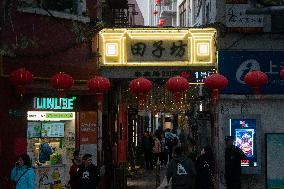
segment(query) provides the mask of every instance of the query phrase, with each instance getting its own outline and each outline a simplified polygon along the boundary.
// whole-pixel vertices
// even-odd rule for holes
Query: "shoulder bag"
[[[27,168],[19,178],[15,183],[16,186],[20,180],[26,173],[26,172],[30,170],[30,168]]]

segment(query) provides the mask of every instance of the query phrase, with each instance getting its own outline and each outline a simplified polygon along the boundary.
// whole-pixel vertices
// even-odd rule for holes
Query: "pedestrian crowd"
[[[164,188],[163,189],[171,187],[171,189],[217,189],[214,177],[215,167],[215,163],[212,148],[208,145],[202,148],[200,155],[196,158],[193,159],[187,156],[185,152],[185,148],[180,141],[178,136],[170,132],[170,130],[166,130],[166,133],[156,134],[153,136],[150,132],[145,132],[142,142],[143,152],[144,150],[145,165],[147,170],[151,170],[160,162],[163,167],[166,168],[166,175],[160,187]],[[72,165],[69,171],[70,178],[66,187],[69,189],[96,189],[100,180],[100,173],[99,168],[92,163],[92,154],[85,154],[81,159],[79,150],[75,150],[73,154]],[[241,189],[241,160],[248,159],[241,149],[234,145],[234,138],[230,136],[225,138],[226,147],[225,150],[225,177],[227,189]],[[26,153],[18,157],[14,166],[11,172],[11,181],[13,182],[16,189],[35,189],[35,171],[31,164],[31,159]]]
[[[215,159],[213,153],[212,147],[209,145],[204,146],[198,156],[193,158],[186,153],[188,150],[186,145],[183,145],[178,136],[167,129],[165,133],[157,134],[157,131],[154,136],[149,132],[145,132],[142,141],[145,160],[145,166],[147,170],[152,170],[157,164],[159,162],[161,166],[166,168],[166,175],[159,188],[160,189],[170,188],[173,189],[217,189],[217,184],[214,176],[215,174]],[[241,149],[234,145],[234,138],[228,135],[225,139],[226,146],[225,151],[225,178],[227,189],[241,189],[241,160],[247,160],[246,156]]]
[[[85,154],[81,159],[80,155],[80,151],[76,150],[73,154],[72,165],[69,171],[70,178],[65,188],[72,189],[96,189],[99,183],[100,179],[100,173],[99,168],[92,163],[92,154]],[[16,189],[35,189],[35,173],[34,169],[31,164],[31,160],[28,154],[21,154],[17,159],[14,167],[11,172],[11,181],[13,182]]]

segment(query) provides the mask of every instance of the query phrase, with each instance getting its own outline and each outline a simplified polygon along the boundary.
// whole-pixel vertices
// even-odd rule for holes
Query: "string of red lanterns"
[[[20,68],[11,72],[9,78],[12,84],[15,85],[19,94],[24,95],[26,92],[26,86],[32,83],[33,79],[33,74],[29,71],[24,68]],[[228,79],[220,74],[212,74],[205,79],[204,83],[205,87],[209,88],[212,92],[212,103],[216,104],[218,97],[219,92],[225,88],[228,84]],[[174,93],[175,99],[177,101],[179,101],[181,97],[181,93],[185,91],[189,88],[189,84],[187,80],[188,76],[187,72],[180,75],[182,76],[176,76],[171,78],[167,81],[166,86],[168,90]],[[145,101],[145,96],[149,93],[153,86],[152,82],[142,77],[130,81],[129,85],[130,91],[135,94],[136,94],[140,103]],[[102,101],[103,99],[103,94],[110,89],[110,82],[107,78],[100,76],[96,76],[91,78],[87,83],[89,90],[95,92],[97,100]],[[245,83],[252,88],[255,94],[260,94],[260,88],[268,82],[268,76],[264,72],[258,71],[252,71],[247,73],[244,79]],[[69,89],[75,84],[73,79],[70,75],[60,72],[51,77],[50,81],[53,88],[60,92],[60,95],[64,95],[64,91]],[[279,73],[281,79],[284,79],[284,67]]]

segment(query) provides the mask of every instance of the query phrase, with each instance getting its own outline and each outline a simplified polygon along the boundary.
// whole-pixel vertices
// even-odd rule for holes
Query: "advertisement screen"
[[[42,123],[41,136],[42,137],[64,137],[64,123],[62,122],[44,122],[46,123]]]
[[[233,136],[235,139],[235,146],[239,147],[244,153],[248,158],[247,160],[242,160],[241,164],[242,166],[255,167],[257,166],[257,162],[256,143],[256,120],[254,119],[230,119],[230,136]]]

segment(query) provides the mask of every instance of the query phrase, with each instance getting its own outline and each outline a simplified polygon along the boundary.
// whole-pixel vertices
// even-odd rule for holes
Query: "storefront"
[[[75,149],[76,117],[73,107],[76,97],[68,98],[54,98],[34,97],[33,111],[27,111],[27,153],[29,154],[36,169],[36,188],[64,188],[65,183],[68,178],[68,172],[71,164],[72,154]]]
[[[97,112],[75,112],[74,106],[77,98],[75,97],[64,98],[50,97],[33,97],[33,109],[27,112],[27,152],[31,157],[33,166],[35,167],[36,177],[36,188],[42,189],[57,188],[64,188],[64,185],[69,181],[69,170],[72,163],[73,154],[74,150],[80,148],[80,153],[82,154],[89,153],[93,155],[93,162],[97,165],[97,146],[96,148],[97,140],[96,136],[97,130]]]

